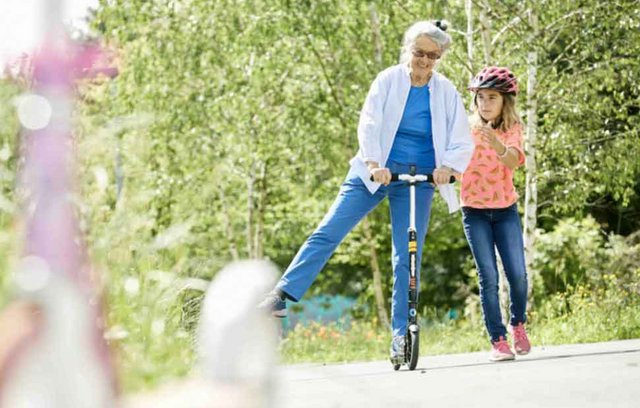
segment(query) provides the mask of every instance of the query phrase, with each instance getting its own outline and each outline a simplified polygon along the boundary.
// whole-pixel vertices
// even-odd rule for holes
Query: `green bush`
[[[640,234],[636,233],[626,237],[615,235],[606,236],[601,232],[599,224],[591,217],[578,220],[572,218],[561,220],[551,232],[538,234],[533,267],[539,277],[534,283],[534,295],[537,301],[549,295],[571,293],[573,288],[580,286],[588,286],[597,289],[607,288],[607,276],[615,276],[621,284],[629,285],[634,281],[634,274],[640,267]]]
[[[541,280],[534,283],[534,295],[536,299],[547,294],[564,293],[568,288],[587,283],[595,279],[602,273],[601,267],[606,256],[604,252],[605,237],[601,232],[597,223],[593,218],[587,217],[580,220],[571,218],[560,220],[553,230],[547,233],[539,233],[536,244],[533,267],[538,274]],[[544,293],[538,293],[541,288]]]

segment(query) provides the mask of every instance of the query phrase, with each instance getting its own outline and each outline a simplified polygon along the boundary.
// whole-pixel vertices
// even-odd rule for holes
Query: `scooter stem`
[[[411,182],[410,185],[410,217],[409,230],[416,231],[415,218],[415,182]]]

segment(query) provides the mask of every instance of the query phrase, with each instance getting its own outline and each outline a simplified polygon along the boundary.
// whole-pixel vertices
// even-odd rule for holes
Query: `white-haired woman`
[[[279,317],[286,317],[286,300],[299,301],[345,236],[352,230],[363,217],[377,206],[387,196],[389,200],[392,228],[393,252],[392,261],[394,276],[392,304],[392,330],[391,359],[394,364],[403,362],[404,336],[407,330],[409,270],[407,229],[409,225],[409,189],[401,182],[391,182],[391,173],[407,173],[412,165],[418,173],[433,173],[435,182],[451,213],[459,210],[459,201],[454,189],[448,182],[451,175],[464,172],[474,148],[463,103],[458,92],[448,79],[434,70],[438,61],[451,44],[444,22],[421,21],[414,24],[405,32],[399,64],[390,67],[378,74],[371,86],[360,115],[358,130],[359,151],[350,162],[351,168],[334,203],[317,228],[302,246],[275,288],[259,306]],[[416,190],[416,223],[418,248],[422,248],[426,234],[435,187],[427,183],[420,183]],[[417,267],[420,267],[421,253],[420,249],[417,254]]]

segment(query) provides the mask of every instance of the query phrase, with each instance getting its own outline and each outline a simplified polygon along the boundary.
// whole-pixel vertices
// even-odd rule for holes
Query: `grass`
[[[284,363],[319,362],[323,363],[356,361],[379,360],[387,357],[390,340],[390,331],[376,326],[372,322],[360,321],[354,321],[348,329],[343,328],[339,322],[323,326],[315,323],[304,326],[297,326],[286,338],[282,343],[281,358]],[[486,343],[482,335],[481,328],[473,326],[463,322],[421,324],[421,354],[438,354],[480,350]]]
[[[189,375],[196,361],[194,338],[201,292],[185,289],[177,276],[170,273],[154,277],[153,273],[141,274],[132,269],[111,270],[108,280],[108,312],[109,330],[106,335],[115,352],[123,391],[128,393],[151,389],[165,382]],[[640,338],[640,269],[626,283],[618,281],[615,276],[608,276],[600,288],[579,286],[564,294],[557,294],[538,304],[529,314],[528,330],[534,346],[571,343],[594,342],[633,338]],[[389,330],[366,320],[359,320],[347,325],[340,323],[299,325],[286,335],[280,346],[281,362],[287,364],[308,362],[321,363],[382,360],[387,358],[390,336]],[[426,318],[421,325],[421,354],[426,355],[482,351],[488,351],[489,344],[483,324],[479,317],[457,320]],[[477,312],[467,316],[480,316]]]
[[[533,346],[597,342],[636,338],[640,338],[640,271],[636,271],[635,278],[629,284],[621,284],[613,275],[609,275],[602,288],[578,287],[567,293],[556,295],[545,301],[529,314],[528,333]],[[389,329],[381,328],[370,322],[356,321],[348,329],[337,323],[325,326],[314,324],[296,327],[282,343],[281,355],[283,363],[320,362],[324,363],[335,362],[377,360],[387,358],[390,341]],[[488,337],[481,321],[467,320],[424,321],[421,325],[421,354],[428,355],[469,352],[489,349]]]
[[[315,324],[296,327],[282,343],[282,362],[287,363],[317,362],[322,363],[375,360],[386,359],[390,342],[390,334],[388,330],[375,327],[369,322],[356,322],[348,329],[342,329],[338,323],[325,326]],[[620,310],[615,314],[603,313],[601,307],[596,305],[581,309],[570,314],[528,323],[528,329],[533,346],[559,344],[582,343],[607,341],[623,339],[640,338],[640,301],[635,306]],[[488,337],[482,324],[465,321],[448,321],[447,322],[421,324],[421,355],[432,355],[481,351],[489,349]]]
[[[195,362],[195,324],[185,313],[185,307],[191,304],[191,291],[185,289],[177,277],[169,273],[156,277],[152,273],[143,277],[132,271],[114,279],[108,294],[109,305],[108,318],[111,326],[106,336],[115,352],[123,390],[127,392],[150,389],[160,384],[189,374]],[[197,292],[197,298],[201,297],[203,293]]]

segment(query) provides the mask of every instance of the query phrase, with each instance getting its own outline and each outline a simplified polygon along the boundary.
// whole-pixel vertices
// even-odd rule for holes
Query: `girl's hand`
[[[369,170],[374,182],[380,183],[386,186],[391,182],[391,173],[388,168],[384,168],[369,166]]]
[[[435,172],[433,172],[434,183],[438,185],[444,184],[448,184],[450,181],[451,176],[454,175],[454,171],[450,168],[445,166],[443,166],[433,171]]]
[[[499,140],[495,131],[493,130],[491,121],[487,124],[477,127],[477,131],[478,131],[481,137],[482,141],[488,143],[494,150],[499,155],[503,155],[507,152],[507,147]]]

